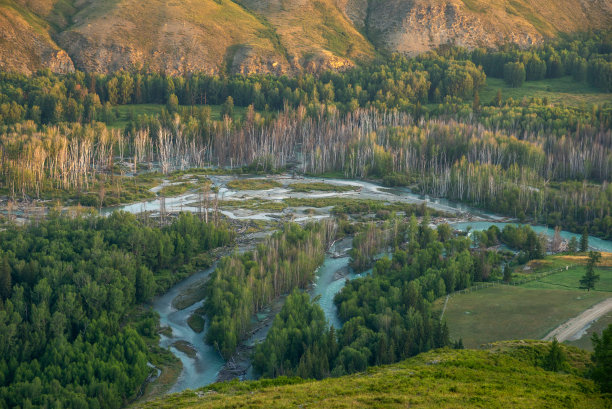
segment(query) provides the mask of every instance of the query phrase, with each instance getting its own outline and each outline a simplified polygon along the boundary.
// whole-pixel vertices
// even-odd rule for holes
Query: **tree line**
[[[506,45],[497,50],[489,50],[478,48],[470,52],[463,50],[454,50],[450,52],[458,57],[468,58],[478,66],[482,67],[488,76],[498,78],[504,78],[511,86],[520,87],[524,81],[533,81],[570,76],[576,82],[582,82],[586,81],[605,92],[612,92],[612,63],[609,58],[612,53],[612,36],[609,31],[563,35],[543,45],[525,50],[513,45]]]

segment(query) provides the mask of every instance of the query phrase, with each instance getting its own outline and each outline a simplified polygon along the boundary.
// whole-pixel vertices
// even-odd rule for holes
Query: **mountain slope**
[[[370,0],[366,21],[364,23],[371,38],[377,46],[391,50],[414,55],[447,43],[473,48],[479,46],[495,46],[510,42],[525,46],[541,42],[544,38],[552,36],[560,32],[569,32],[583,30],[589,28],[604,28],[612,26],[612,3],[602,0],[568,0],[552,1],[530,0]]]
[[[50,33],[51,28],[48,23],[26,8],[12,0],[0,0],[0,70],[15,71],[29,74],[43,68],[48,68],[56,72],[69,72],[75,70],[69,55],[59,47],[52,39]]]
[[[273,26],[280,40],[295,68],[313,71],[322,68],[329,68],[336,69],[348,67],[359,61],[370,59],[375,54],[373,46],[355,27],[352,23],[338,8],[332,0],[242,0],[242,4],[248,9],[261,16]]]
[[[365,373],[320,381],[268,380],[253,382],[216,384],[196,391],[189,391],[135,406],[147,408],[226,408],[233,407],[270,408],[298,407],[321,408],[369,407],[406,408],[466,408],[470,407],[495,408],[605,408],[606,404],[592,382],[576,375],[546,371],[534,364],[548,353],[548,343],[519,341],[515,343],[502,343],[494,345],[488,350],[439,350],[426,353],[398,364],[372,368]],[[589,356],[583,351],[563,346],[573,367],[569,372],[578,373],[583,372]]]
[[[272,0],[0,0],[0,69],[29,73],[44,67],[57,72],[73,70],[72,61],[79,69],[104,73],[124,69],[143,68],[175,74],[192,71],[254,73],[269,72],[278,74],[329,69],[343,69],[373,58],[378,52],[389,51],[414,55],[448,43],[469,47],[495,46],[511,41],[525,47],[561,32],[612,27],[612,2],[603,0]]]
[[[254,16],[235,3],[228,0],[179,0],[171,2],[160,0],[116,0],[95,2],[81,10],[73,18],[74,24],[59,36],[59,41],[73,58],[78,68],[90,71],[103,72],[146,67],[153,70],[162,70],[173,74],[192,71],[217,72],[224,68],[224,63],[229,63],[234,70],[247,73],[261,71],[282,72],[288,69],[284,56],[276,50],[266,27]]]

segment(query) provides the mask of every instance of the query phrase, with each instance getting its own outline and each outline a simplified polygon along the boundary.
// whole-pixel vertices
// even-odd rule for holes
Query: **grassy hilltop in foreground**
[[[76,69],[105,73],[123,69],[142,68],[174,74],[198,71],[213,73],[224,71],[243,73],[273,73],[278,74],[329,69],[343,69],[373,58],[380,52],[398,52],[414,55],[448,43],[467,47],[494,46],[510,42],[525,46],[533,45],[559,33],[610,27],[612,23],[612,3],[606,0],[570,0],[552,1],[530,0],[269,0],[179,0],[171,2],[156,0],[0,0],[0,69],[31,73],[46,67],[57,73]]]
[[[142,404],[142,408],[224,408],[239,407],[262,408],[305,407],[314,408],[353,408],[360,407],[411,408],[600,408],[609,407],[609,401],[604,400],[593,382],[582,377],[589,362],[589,354],[577,348],[562,346],[568,358],[566,372],[552,372],[544,370],[541,365],[550,348],[549,343],[534,341],[516,341],[493,344],[485,350],[453,350],[447,349],[431,351],[399,363],[381,367],[373,367],[364,373],[318,381],[307,381],[280,379],[238,383],[234,382],[217,384],[195,391],[189,391]]]

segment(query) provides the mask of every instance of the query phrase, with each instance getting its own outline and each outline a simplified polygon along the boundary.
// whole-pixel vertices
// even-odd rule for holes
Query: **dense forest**
[[[195,216],[184,213],[170,225],[163,227],[149,227],[132,215],[119,212],[105,218],[91,216],[73,219],[53,214],[46,220],[23,227],[10,226],[0,232],[0,370],[0,408],[58,407],[77,408],[120,408],[135,396],[151,370],[147,365],[150,353],[144,338],[157,336],[158,319],[152,311],[144,314],[133,314],[134,307],[147,301],[155,294],[165,291],[174,283],[211,261],[206,252],[229,243],[233,234],[224,227],[205,223]]]
[[[304,227],[293,223],[287,224],[279,231],[257,246],[256,250],[226,257],[221,260],[206,287],[206,298],[204,309],[210,321],[210,326],[206,335],[206,342],[216,346],[222,356],[227,359],[233,354],[239,342],[245,339],[250,328],[252,316],[280,296],[289,292],[296,288],[304,288],[313,281],[316,270],[323,262],[327,244],[335,237],[335,224],[332,222],[310,223]]]
[[[407,185],[425,194],[457,200],[517,218],[579,231],[586,225],[591,235],[612,238],[612,193],[609,182],[612,171],[612,105],[585,107],[554,105],[543,99],[505,100],[500,93],[491,101],[480,101],[478,94],[487,79],[523,69],[526,82],[569,75],[576,84],[587,81],[603,91],[609,91],[612,42],[610,33],[595,33],[565,37],[524,51],[510,46],[497,50],[445,48],[413,58],[395,56],[342,72],[293,76],[206,76],[172,77],[157,73],[125,72],[108,75],[81,73],[59,76],[44,71],[31,77],[4,72],[0,80],[0,190],[14,198],[56,198],[50,192],[61,190],[84,192],[76,199],[87,206],[95,201],[96,191],[145,164],[165,172],[202,166],[247,167],[251,170],[272,171],[293,166],[305,173],[339,172],[350,178],[377,178],[390,185]],[[124,129],[111,128],[103,123],[112,121],[117,104],[160,103],[166,105],[159,116],[133,115]],[[209,104],[221,104],[222,121],[212,120]],[[248,106],[242,117],[232,116],[234,106]],[[130,200],[119,192],[113,196]]]
[[[394,242],[389,242],[394,250],[391,257],[385,256],[374,263],[373,273],[348,282],[334,299],[343,325],[340,329],[329,328],[321,308],[305,294],[293,293],[277,316],[265,341],[257,346],[254,356],[254,368],[266,377],[286,375],[320,379],[364,370],[368,366],[392,363],[431,349],[450,345],[461,346],[460,340],[451,341],[446,326],[431,310],[431,302],[445,294],[469,287],[475,282],[487,281],[500,278],[502,257],[498,252],[481,247],[473,247],[470,238],[454,235],[449,225],[441,224],[435,229],[429,228],[429,219],[426,215],[419,223],[413,215],[409,221],[400,223],[403,227],[393,231]],[[518,248],[530,248],[530,241],[536,234],[528,227],[518,229],[513,227],[498,233]],[[376,252],[365,250],[369,257],[358,254],[365,248],[361,246],[352,253],[352,258],[373,261]],[[366,225],[361,234],[367,237],[374,231],[383,232],[390,227]]]

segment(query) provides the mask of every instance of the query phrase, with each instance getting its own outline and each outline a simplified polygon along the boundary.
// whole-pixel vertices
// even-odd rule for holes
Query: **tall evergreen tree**
[[[595,287],[595,285],[600,278],[600,276],[595,273],[594,269],[596,264],[600,261],[601,257],[601,253],[590,251],[589,254],[589,259],[587,263],[586,272],[584,276],[580,280],[581,288],[587,289],[589,291]]]
[[[559,343],[555,337],[552,342],[550,347],[549,352],[546,357],[544,363],[544,368],[550,371],[556,372],[562,370],[564,365],[566,361],[566,356],[559,344]]]
[[[8,256],[4,255],[4,256],[0,262],[0,298],[5,299],[9,297],[11,293],[12,287],[11,267],[8,260]]]
[[[581,237],[580,244],[580,252],[584,252],[588,251],[589,245],[589,237],[587,228],[586,227],[583,229],[583,233]]]

